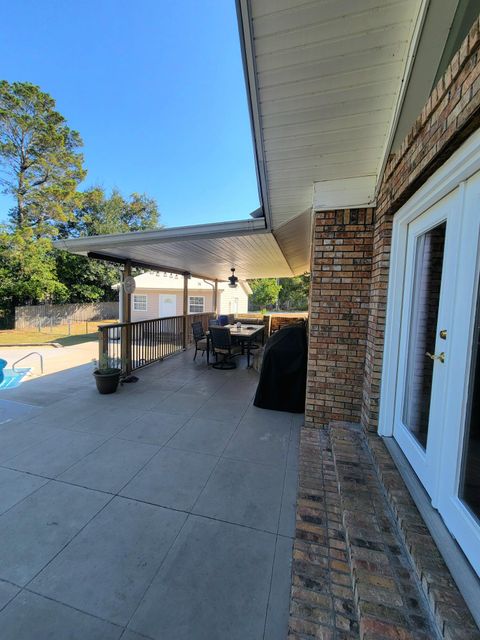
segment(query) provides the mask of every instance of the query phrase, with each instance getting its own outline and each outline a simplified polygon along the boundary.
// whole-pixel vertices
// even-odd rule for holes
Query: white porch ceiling
[[[56,248],[63,249],[75,254],[108,257],[120,261],[130,260],[134,263],[141,264],[148,268],[177,272],[185,272],[208,279],[224,280],[231,275],[230,268],[235,267],[237,277],[242,280],[264,277],[288,277],[294,275],[273,234],[267,231],[263,219],[253,220],[162,229],[160,230],[107,235],[63,240],[55,242]]]
[[[165,270],[187,271],[206,278],[224,279],[233,265],[239,278],[295,276],[309,270],[312,206],[321,209],[367,205],[371,202],[394,138],[407,130],[422,104],[436,73],[458,0],[236,0],[262,204],[266,218],[216,225],[207,225],[65,241],[61,247],[80,254],[97,253],[119,259],[128,259]]]
[[[425,6],[424,0],[285,0],[238,0],[260,177],[268,218],[273,230],[312,207],[313,183],[320,194],[324,182],[327,191],[332,181],[369,176],[368,185],[374,185],[381,170],[395,123],[396,113],[409,64],[415,34],[419,29]]]

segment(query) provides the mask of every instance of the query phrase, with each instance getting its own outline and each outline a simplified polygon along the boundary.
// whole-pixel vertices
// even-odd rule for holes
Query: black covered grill
[[[254,405],[261,408],[298,413],[303,413],[305,408],[307,361],[308,354],[306,330],[305,323],[286,326],[271,336],[266,345],[261,369],[260,378],[255,397]]]

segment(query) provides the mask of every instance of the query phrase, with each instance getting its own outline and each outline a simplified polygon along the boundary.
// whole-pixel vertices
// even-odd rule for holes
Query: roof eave
[[[53,243],[55,248],[62,249],[81,254],[96,253],[101,253],[102,247],[120,245],[141,243],[146,244],[162,242],[170,242],[183,239],[199,237],[206,238],[213,238],[227,234],[231,236],[240,235],[251,232],[260,233],[267,231],[263,219],[253,219],[179,227],[173,227],[148,231],[140,231],[117,234],[109,234],[98,236],[90,236],[78,238],[70,238],[57,240]]]
[[[265,219],[265,223],[268,230],[272,230],[272,219],[269,200],[268,186],[265,165],[265,157],[262,133],[260,122],[260,114],[257,81],[257,74],[255,62],[253,37],[251,26],[251,16],[249,0],[236,0],[236,4],[240,44],[250,122],[253,144],[259,196]]]

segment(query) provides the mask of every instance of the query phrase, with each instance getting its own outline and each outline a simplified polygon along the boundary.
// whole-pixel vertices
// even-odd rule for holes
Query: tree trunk
[[[21,168],[18,177],[17,200],[16,225],[19,228],[23,227],[24,222],[24,174]]]

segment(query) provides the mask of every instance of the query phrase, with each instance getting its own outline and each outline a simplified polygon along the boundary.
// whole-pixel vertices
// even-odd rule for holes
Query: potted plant
[[[99,360],[97,367],[93,372],[98,390],[100,394],[108,394],[116,392],[118,386],[121,373],[121,369],[116,367],[111,367],[108,358],[105,353]]]

